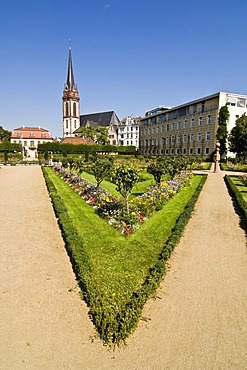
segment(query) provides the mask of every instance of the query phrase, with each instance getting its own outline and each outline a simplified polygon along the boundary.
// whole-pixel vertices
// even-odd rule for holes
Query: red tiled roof
[[[51,140],[52,138],[48,130],[42,129],[44,128],[34,127],[19,127],[21,128],[16,128],[12,133],[11,138],[14,139],[31,139],[29,138],[36,139],[43,139],[43,140],[47,139]]]
[[[73,144],[78,144],[76,145],[81,144],[90,145],[95,144],[93,140],[91,139],[85,139],[81,137],[67,137],[63,139],[62,143]]]

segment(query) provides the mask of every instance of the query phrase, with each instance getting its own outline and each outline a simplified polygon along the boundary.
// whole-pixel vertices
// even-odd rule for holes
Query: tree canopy
[[[245,112],[243,115],[236,120],[236,124],[231,131],[228,139],[229,141],[230,147],[229,147],[232,152],[237,154],[238,157],[247,157],[247,117]]]
[[[85,138],[89,138],[93,140],[94,140],[95,143],[103,145],[107,144],[109,142],[108,137],[108,131],[106,127],[100,126],[94,127],[89,124],[86,124],[86,126],[82,128],[81,129],[80,136]]]
[[[1,126],[0,127],[0,142],[10,141],[11,133],[10,131],[6,130]]]

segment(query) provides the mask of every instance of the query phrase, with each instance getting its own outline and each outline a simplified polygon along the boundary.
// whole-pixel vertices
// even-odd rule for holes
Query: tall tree
[[[227,105],[220,107],[220,109],[218,119],[218,127],[216,136],[220,144],[220,155],[222,156],[227,153],[226,152],[227,150],[226,145],[228,133],[227,128],[227,124],[230,114]]]
[[[0,127],[0,142],[9,141],[10,141],[11,133],[10,131],[6,130],[1,126]]]
[[[228,139],[229,141],[230,147],[230,151],[237,154],[237,157],[247,157],[247,117],[245,112],[243,115],[236,120],[236,124],[231,131]]]

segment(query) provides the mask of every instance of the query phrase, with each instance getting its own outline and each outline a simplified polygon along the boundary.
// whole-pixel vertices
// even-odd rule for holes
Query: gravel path
[[[210,173],[196,207],[195,212],[187,227],[184,235],[176,249],[170,262],[170,270],[165,277],[157,294],[157,299],[148,301],[143,311],[145,320],[141,320],[135,333],[128,339],[126,347],[114,351],[103,347],[99,339],[94,339],[95,330],[87,315],[88,309],[80,297],[76,283],[52,209],[40,168],[36,165],[25,167],[1,167],[0,172],[0,248],[1,252],[0,265],[0,329],[1,333],[0,350],[0,369],[7,370],[37,369],[108,370],[125,370],[206,369],[247,369],[247,262],[246,237],[225,186],[223,178],[224,172]]]

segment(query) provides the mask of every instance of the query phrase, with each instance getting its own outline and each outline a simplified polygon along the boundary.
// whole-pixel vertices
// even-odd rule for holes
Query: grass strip
[[[231,195],[233,196],[237,203],[240,211],[247,221],[247,189],[246,185],[242,182],[241,176],[232,176],[226,175],[224,178]]]
[[[139,230],[128,237],[122,236],[104,220],[96,216],[93,209],[88,205],[65,183],[49,168],[43,168],[46,181],[66,244],[73,265],[83,291],[84,298],[90,306],[92,318],[104,343],[120,343],[134,330],[140,317],[143,305],[146,301],[155,291],[165,271],[165,262],[170,256],[171,252],[181,236],[185,226],[191,215],[194,205],[206,178],[205,176],[195,176],[193,180],[193,186],[186,187],[167,203],[163,209],[155,214],[153,218],[145,222]]]

